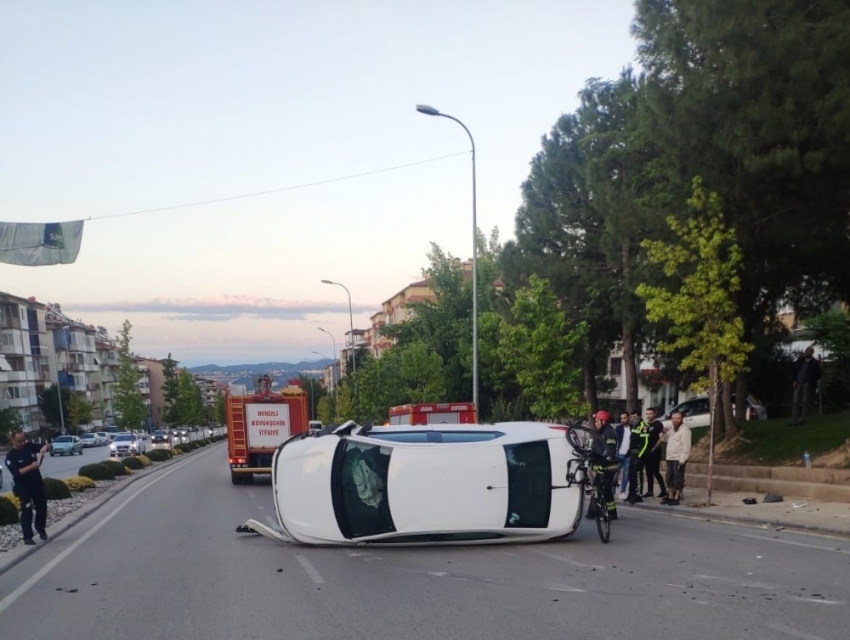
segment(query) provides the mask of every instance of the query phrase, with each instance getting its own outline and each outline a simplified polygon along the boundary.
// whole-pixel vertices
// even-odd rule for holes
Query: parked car
[[[111,434],[104,432],[95,432],[99,439],[99,445],[104,446],[108,445],[111,441]]]
[[[574,533],[582,517],[582,491],[579,485],[566,487],[567,462],[574,457],[561,426],[527,422],[489,425],[466,424],[378,427],[368,430],[349,422],[330,432],[306,432],[290,438],[276,450],[272,465],[273,492],[279,526],[294,541],[313,545],[506,543],[564,538]]]
[[[73,455],[76,453],[82,455],[83,451],[83,442],[76,436],[66,435],[54,437],[50,454],[51,456],[60,455]]]
[[[80,436],[80,440],[83,442],[83,447],[87,448],[96,447],[100,445],[99,437],[94,433],[85,433]]]
[[[129,432],[118,432],[114,437],[112,442],[109,446],[111,457],[117,457],[142,454],[146,452],[146,448],[144,442],[134,434]]]
[[[683,415],[683,424],[691,428],[708,427],[710,423],[709,400],[708,396],[698,396],[676,405],[660,418],[665,428],[672,427],[671,414],[680,411]],[[746,420],[767,420],[767,409],[758,399],[749,394],[747,402]]]
[[[151,443],[155,445],[158,444],[167,444],[171,442],[171,436],[167,430],[155,430],[151,436]]]

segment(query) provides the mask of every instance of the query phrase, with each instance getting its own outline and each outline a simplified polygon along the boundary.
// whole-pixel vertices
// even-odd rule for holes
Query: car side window
[[[335,453],[331,478],[332,500],[337,523],[343,535],[349,539],[376,535],[395,531],[387,498],[387,485],[389,465],[392,448],[378,444],[365,444],[342,439]]]
[[[544,528],[548,526],[551,508],[552,472],[548,441],[538,441],[504,446],[508,470],[508,510],[505,528]]]
[[[690,415],[700,415],[709,413],[709,403],[708,399],[701,399],[694,402],[693,405],[693,409]]]

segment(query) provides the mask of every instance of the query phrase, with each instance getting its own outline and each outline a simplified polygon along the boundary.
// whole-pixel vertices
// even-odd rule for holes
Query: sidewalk
[[[707,507],[707,489],[685,487],[684,493],[685,498],[679,506],[670,507],[659,504],[659,498],[644,498],[643,502],[631,507],[622,501],[619,506],[681,514],[713,521],[728,521],[759,525],[776,531],[781,528],[802,530],[823,534],[850,537],[850,503],[822,501],[810,498],[800,498],[784,495],[781,503],[763,503],[764,494],[752,492],[713,491],[712,506]],[[758,504],[748,505],[743,503],[744,498],[755,498]]]

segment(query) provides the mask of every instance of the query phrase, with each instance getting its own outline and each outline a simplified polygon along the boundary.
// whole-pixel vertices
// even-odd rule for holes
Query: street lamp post
[[[473,402],[477,413],[479,411],[478,396],[478,296],[477,291],[478,287],[477,268],[477,216],[476,193],[476,159],[474,139],[468,128],[458,119],[427,105],[416,105],[416,110],[425,115],[445,117],[458,123],[466,132],[469,137],[472,147],[472,215],[473,237],[472,278],[473,314],[472,322],[473,362]]]
[[[344,284],[324,279],[320,281],[325,284],[340,286],[345,290],[348,296],[349,307],[350,325],[351,346],[352,362],[352,368],[353,372],[356,372],[356,355],[354,342],[355,338],[353,332],[353,318],[351,296],[350,292]]]

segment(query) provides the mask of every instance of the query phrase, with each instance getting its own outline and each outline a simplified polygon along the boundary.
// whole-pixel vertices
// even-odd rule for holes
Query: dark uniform
[[[650,426],[642,419],[632,427],[629,454],[629,492],[627,501],[632,504],[643,501],[643,478],[644,462],[650,450]]]
[[[660,467],[662,456],[662,452],[661,448],[654,449],[656,446],[663,432],[663,426],[660,421],[654,420],[649,426],[649,448],[645,455],[644,465],[646,470],[647,492],[643,497],[654,497],[654,484],[653,479],[658,480],[660,491],[659,497],[667,497],[667,491],[665,482],[660,472]]]
[[[10,472],[14,483],[13,493],[21,501],[21,509],[20,520],[24,541],[33,539],[33,508],[35,511],[35,529],[44,540],[46,537],[47,503],[42,476],[38,467],[23,474],[20,473],[20,469],[28,466],[37,461],[39,457],[41,446],[31,443],[27,443],[20,449],[11,448],[5,458],[5,465]]]
[[[605,444],[604,451],[593,446],[590,462],[595,471],[603,473],[604,496],[612,519],[618,518],[614,491],[614,485],[620,466],[618,458],[617,435],[613,426],[606,420],[598,431]],[[592,501],[591,506],[587,514],[587,518],[595,518]]]

